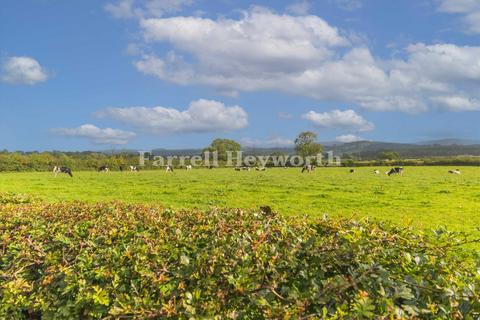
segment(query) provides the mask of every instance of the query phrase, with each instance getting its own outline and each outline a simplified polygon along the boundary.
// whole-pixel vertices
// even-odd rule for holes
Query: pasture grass
[[[451,230],[473,233],[480,227],[480,167],[463,167],[461,175],[448,174],[449,167],[406,167],[404,177],[396,176],[388,177],[384,173],[388,168],[379,168],[382,174],[375,176],[372,168],[356,168],[355,174],[350,174],[348,168],[318,168],[315,173],[301,174],[298,168],[272,168],[265,172],[249,171],[236,172],[232,168],[212,169],[177,170],[173,173],[166,173],[162,170],[142,171],[137,173],[123,172],[98,173],[94,172],[74,172],[73,179],[63,174],[56,178],[50,173],[0,173],[0,192],[28,193],[50,202],[60,202],[77,200],[93,202],[118,200],[133,203],[155,203],[172,209],[221,207],[249,209],[267,205],[284,215],[299,215],[341,217],[368,217],[379,220],[389,220],[402,225],[412,225],[419,228],[433,228],[444,226]]]

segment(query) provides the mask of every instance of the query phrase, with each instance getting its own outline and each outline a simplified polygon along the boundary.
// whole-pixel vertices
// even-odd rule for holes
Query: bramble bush
[[[427,233],[385,223],[345,220],[286,218],[270,212],[267,208],[262,211],[226,210],[222,209],[174,211],[153,206],[116,203],[85,204],[77,202],[60,204],[0,204],[0,319],[157,319],[162,318],[197,319],[477,319],[480,314],[480,276],[477,270],[479,257],[463,248],[463,244],[475,240],[443,230]]]
[[[12,204],[20,204],[31,203],[39,200],[35,197],[27,194],[20,194],[5,192],[0,192],[0,205],[9,203]]]

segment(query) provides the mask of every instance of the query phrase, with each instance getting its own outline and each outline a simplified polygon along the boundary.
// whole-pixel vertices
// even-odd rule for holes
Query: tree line
[[[105,165],[114,170],[118,170],[122,167],[126,168],[131,165],[137,166],[139,162],[139,154],[135,152],[121,152],[117,153],[97,152],[62,152],[58,151],[46,152],[10,152],[5,150],[0,152],[0,172],[11,171],[49,171],[55,166],[67,166],[75,170],[94,170]],[[426,165],[461,165],[480,166],[480,157],[457,156],[453,157],[423,157],[416,159],[404,159],[399,152],[391,151],[383,151],[377,153],[375,157],[369,158],[369,160],[362,160],[348,154],[342,155],[342,165],[347,166],[368,166],[411,165],[417,166]],[[309,131],[299,133],[295,141],[295,154],[304,157],[314,156],[323,152],[324,147],[317,142],[317,135]],[[220,167],[224,165],[227,159],[227,152],[234,152],[241,151],[242,147],[238,142],[228,139],[216,139],[207,147],[198,151],[199,155],[205,152],[217,152]],[[280,152],[272,152],[270,156],[280,157],[288,155]],[[154,169],[151,163],[147,162],[144,169]],[[275,166],[273,162],[269,161],[266,166]],[[284,165],[288,167],[293,165],[287,161]],[[173,165],[177,166],[178,162],[173,161]]]

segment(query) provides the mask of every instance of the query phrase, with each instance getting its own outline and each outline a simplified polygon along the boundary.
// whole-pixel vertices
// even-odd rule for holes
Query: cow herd
[[[252,170],[252,167],[244,166],[238,166],[233,168],[235,169],[233,170],[238,171],[248,171]],[[266,167],[255,167],[254,169],[257,171],[266,171]]]
[[[394,167],[384,173],[389,176],[397,174],[403,176],[403,171],[404,171],[403,167]],[[305,172],[309,173],[314,171],[316,167],[317,166],[309,164],[304,166],[303,167],[301,172],[303,173]],[[379,175],[380,173],[379,169],[374,169],[373,172],[374,175]],[[350,174],[354,174],[357,170],[352,168],[348,170]],[[453,173],[452,169],[448,172]],[[459,173],[458,169],[456,170]]]
[[[402,167],[394,167],[385,172],[386,175],[390,176],[394,175],[398,175],[403,176],[404,168]],[[304,173],[305,172],[309,173],[314,171],[316,167],[315,165],[309,165],[311,164],[303,166],[303,167],[301,172]],[[448,173],[450,174],[454,174],[458,175],[461,174],[460,170],[458,169],[454,169],[456,170],[449,170]],[[380,170],[374,168],[373,173],[374,175],[378,175],[380,174]],[[352,168],[348,170],[350,174],[354,174],[357,170]]]
[[[52,169],[55,177],[60,173],[63,173],[73,177],[72,171],[69,167],[63,166],[56,166]],[[393,167],[384,173],[389,176],[396,175],[403,176],[404,168],[402,167]],[[303,166],[301,172],[311,173],[316,170],[316,166],[311,164]],[[252,167],[244,166],[238,166],[233,169],[236,171],[248,171],[252,170]],[[106,165],[104,165],[97,168],[97,172],[109,172],[110,168]],[[139,168],[135,166],[131,165],[127,167],[129,172],[138,172]],[[171,165],[167,165],[165,172],[170,173],[174,173],[174,167]],[[448,173],[457,175],[462,174],[458,168],[454,170],[449,170]],[[266,171],[266,167],[255,167],[254,169],[257,171]],[[373,172],[374,175],[379,175],[380,173],[379,169],[374,169]],[[192,165],[186,165],[185,168],[188,171],[192,170]],[[353,169],[349,169],[349,173],[353,174],[357,171]],[[120,165],[119,170],[123,172],[126,168]],[[213,169],[210,166],[209,169]]]

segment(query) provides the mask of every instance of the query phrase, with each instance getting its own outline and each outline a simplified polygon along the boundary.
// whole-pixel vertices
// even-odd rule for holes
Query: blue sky
[[[360,139],[384,141],[411,142],[447,138],[480,139],[480,0],[408,0],[404,1],[336,0],[311,1],[149,0],[72,1],[52,0],[6,0],[1,3],[0,18],[0,149],[17,150],[94,150],[130,148],[140,149],[205,147],[215,137],[231,138],[251,146],[289,146],[300,131],[311,130],[317,132],[321,141],[353,141]]]

